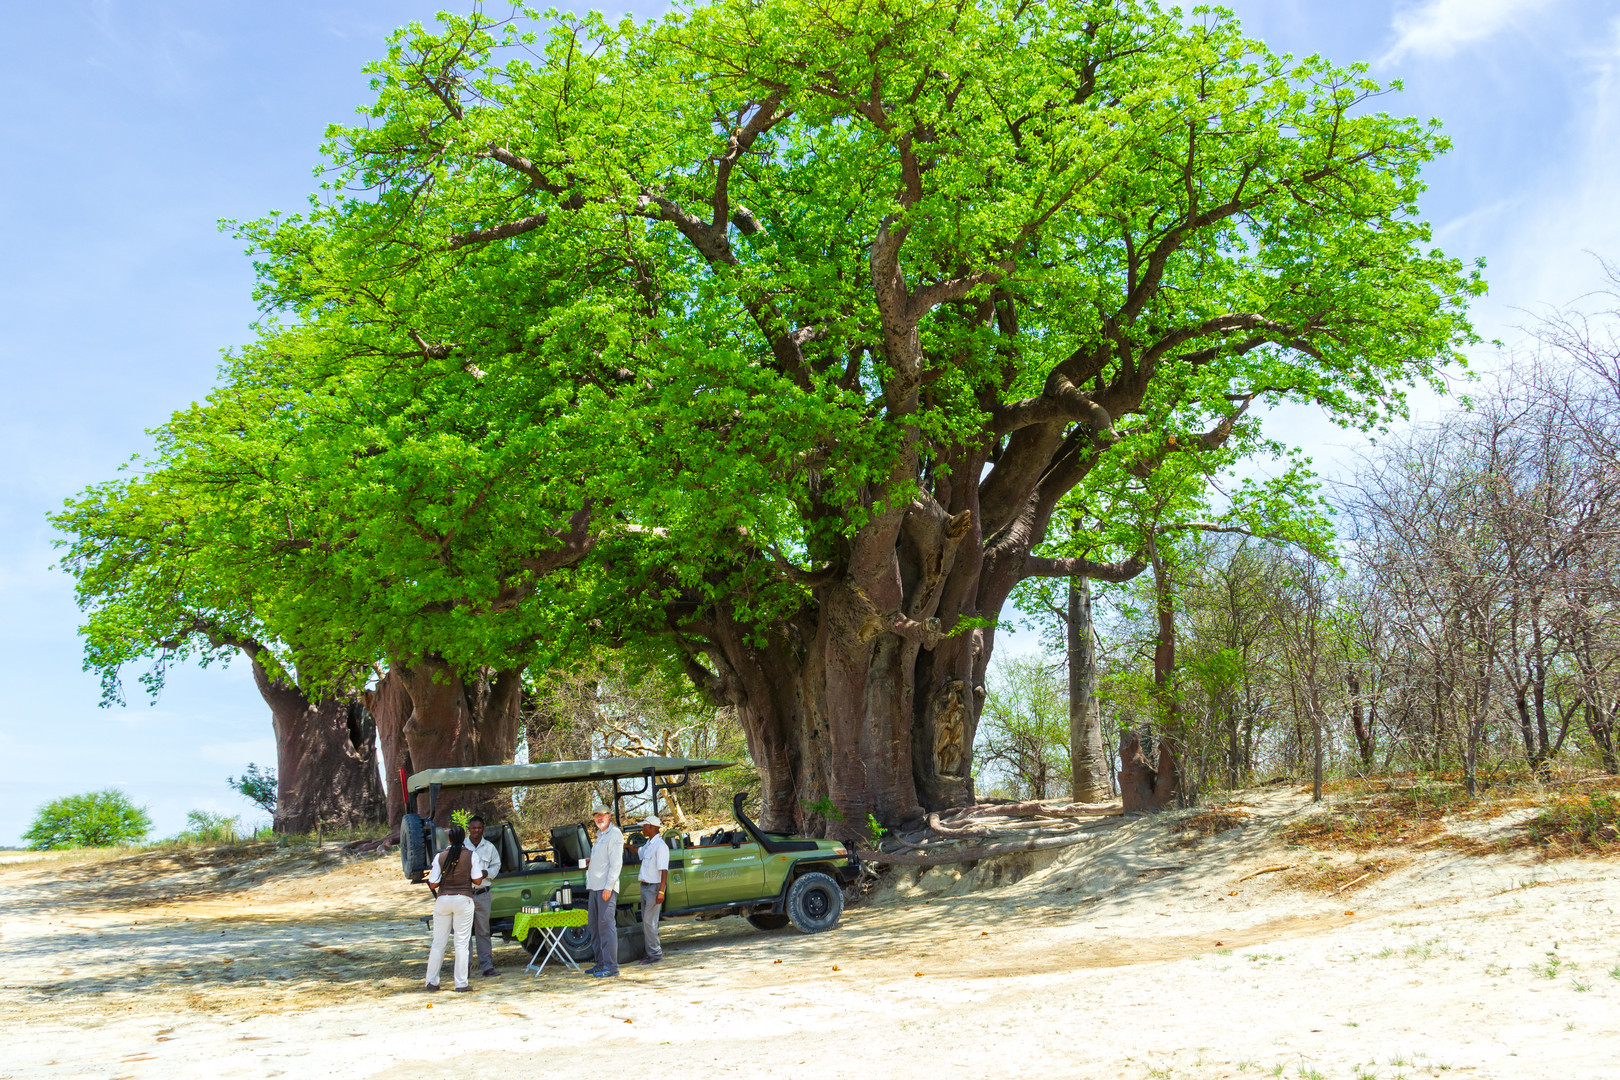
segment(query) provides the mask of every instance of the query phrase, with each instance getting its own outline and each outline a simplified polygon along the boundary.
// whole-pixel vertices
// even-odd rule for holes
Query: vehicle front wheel
[[[787,914],[774,914],[767,912],[745,916],[748,922],[757,929],[764,931],[774,931],[783,929],[789,925],[790,919]]]
[[[831,929],[837,924],[843,905],[843,892],[837,882],[825,873],[814,872],[805,874],[794,881],[788,891],[785,907],[786,913],[795,927],[804,933],[815,933]]]

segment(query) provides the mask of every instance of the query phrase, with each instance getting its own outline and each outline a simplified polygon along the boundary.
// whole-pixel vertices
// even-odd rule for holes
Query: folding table
[[[539,942],[525,971],[539,974],[552,957],[556,957],[578,974],[581,970],[564,946],[564,932],[569,929],[587,925],[589,915],[585,909],[567,908],[560,910],[519,912],[514,917],[512,937],[519,942],[525,942],[531,929],[539,933]]]

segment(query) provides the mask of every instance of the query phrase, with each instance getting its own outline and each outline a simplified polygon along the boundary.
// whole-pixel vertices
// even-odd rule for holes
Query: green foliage
[[[127,845],[141,842],[150,831],[151,822],[144,808],[135,806],[123,793],[114,788],[101,791],[64,797],[46,804],[37,811],[32,824],[23,836],[29,847],[36,850]]]
[[[868,813],[866,819],[865,826],[867,837],[872,845],[876,846],[889,831],[873,814]]]
[[[845,816],[835,805],[830,798],[825,796],[814,802],[808,802],[803,805],[809,814],[820,816],[829,821],[841,822],[846,820]]]
[[[451,820],[453,824],[460,827],[464,830],[466,829],[472,816],[471,811],[466,809],[457,809],[451,812]]]
[[[980,790],[1008,797],[1041,799],[1058,795],[1070,787],[1068,697],[1056,674],[1061,667],[1040,657],[1021,657],[995,662],[987,680],[987,694],[978,730],[974,757],[981,770],[978,782]]]
[[[234,843],[240,840],[238,817],[198,810],[192,810],[187,814],[187,827],[175,838],[181,843],[204,844],[223,844]]]
[[[278,791],[276,773],[274,769],[249,763],[241,777],[227,777],[227,785],[271,815],[275,812]]]
[[[1375,110],[1386,90],[1359,68],[1272,54],[1219,8],[1190,17],[1135,0],[968,5],[722,0],[642,24],[587,15],[497,21],[478,12],[400,29],[368,72],[373,97],[359,122],[328,129],[321,190],[303,213],[229,224],[256,260],[259,336],[227,360],[220,389],[158,430],[154,456],[127,475],[89,489],[56,516],[85,616],[86,661],[114,702],[131,664],[155,694],[170,663],[244,654],[298,685],[353,688],[376,664],[433,653],[457,668],[567,665],[603,645],[632,644],[691,674],[720,612],[735,641],[758,647],[814,601],[809,578],[848,564],[864,529],[885,552],[924,487],[969,481],[1033,451],[1073,447],[1023,498],[1043,516],[1070,489],[1049,554],[1132,555],[1150,530],[1168,551],[1209,508],[1208,483],[1248,453],[1286,454],[1259,430],[1265,405],[1313,404],[1345,427],[1374,428],[1403,411],[1408,384],[1431,383],[1471,337],[1464,305],[1484,288],[1477,272],[1438,251],[1416,209],[1423,166],[1447,148],[1435,127]],[[1326,531],[1306,460],[1288,458],[1280,480],[1241,486],[1220,521],[1309,545]],[[1064,419],[1062,430],[1014,423],[1029,403]]]

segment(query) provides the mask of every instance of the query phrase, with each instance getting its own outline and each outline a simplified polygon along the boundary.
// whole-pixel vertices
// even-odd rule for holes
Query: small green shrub
[[[824,797],[814,802],[808,802],[804,804],[807,812],[813,815],[818,815],[829,821],[841,822],[845,820],[845,816],[835,805],[829,797]]]
[[[46,804],[37,811],[33,823],[23,836],[29,848],[39,850],[113,846],[140,843],[151,830],[151,821],[144,808],[136,806],[121,792],[114,788],[101,791],[63,797]]]
[[[187,828],[176,837],[178,841],[186,843],[234,843],[240,839],[237,817],[194,810],[187,814]]]

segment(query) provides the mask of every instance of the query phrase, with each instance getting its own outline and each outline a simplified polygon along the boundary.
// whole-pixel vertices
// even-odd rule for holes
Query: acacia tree
[[[1220,13],[1186,19],[1140,3],[807,5],[796,0],[727,0],[644,26],[569,19],[545,28],[468,16],[402,32],[372,72],[378,95],[365,124],[332,130],[335,174],[375,197],[325,206],[310,221],[369,238],[321,270],[351,282],[456,264],[460,305],[491,334],[523,334],[533,305],[487,306],[467,275],[546,274],[549,251],[607,237],[639,304],[635,331],[619,338],[623,377],[668,388],[647,430],[664,454],[725,480],[648,494],[639,540],[598,565],[626,584],[614,634],[665,634],[700,687],[735,708],[764,781],[764,819],[787,826],[824,797],[848,819],[897,823],[971,797],[970,753],[998,616],[1016,584],[1036,575],[1122,577],[1135,567],[1036,554],[1059,502],[1111,454],[1152,461],[1178,445],[1220,445],[1250,401],[1313,401],[1343,424],[1373,424],[1400,408],[1404,383],[1430,376],[1469,335],[1461,306],[1479,281],[1434,250],[1415,210],[1421,165],[1445,147],[1430,127],[1371,111],[1382,90],[1360,70],[1273,56]],[[296,229],[265,234],[266,273],[289,296],[303,289],[310,259]],[[399,329],[456,363],[473,342],[424,323]],[[592,444],[611,463],[619,430]]]

